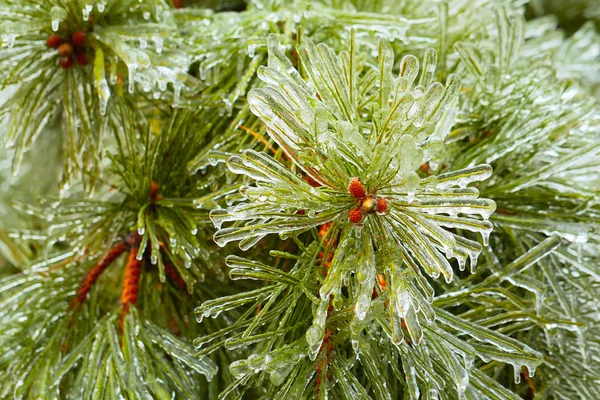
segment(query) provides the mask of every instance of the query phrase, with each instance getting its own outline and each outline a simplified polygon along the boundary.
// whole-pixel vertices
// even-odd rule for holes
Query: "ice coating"
[[[327,300],[325,301],[321,301],[314,315],[313,324],[307,331],[305,336],[309,347],[309,359],[314,360],[318,353],[325,334],[325,324],[327,316],[327,309],[329,306],[329,301]]]

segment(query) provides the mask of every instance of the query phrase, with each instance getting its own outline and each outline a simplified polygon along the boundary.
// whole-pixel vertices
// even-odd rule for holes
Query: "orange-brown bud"
[[[362,184],[359,179],[359,178],[354,177],[351,181],[349,185],[348,190],[351,195],[356,198],[361,198],[365,196],[366,192]]]
[[[356,208],[349,211],[349,221],[354,224],[357,224],[361,222],[363,217],[363,213],[361,209],[360,208]]]
[[[62,68],[67,69],[71,67],[73,63],[73,61],[72,57],[68,56],[69,57],[61,57],[59,61],[59,63]]]
[[[388,209],[388,201],[385,199],[379,198],[377,201],[377,212],[380,213],[385,213]]]
[[[71,40],[73,44],[74,45],[80,47],[84,45],[86,40],[86,33],[82,31],[78,31],[72,34]]]
[[[64,41],[63,38],[58,35],[54,34],[49,37],[46,42],[46,45],[51,48],[57,49],[63,42]]]

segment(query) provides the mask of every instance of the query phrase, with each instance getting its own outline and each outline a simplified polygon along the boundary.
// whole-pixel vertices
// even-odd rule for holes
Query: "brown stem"
[[[138,246],[136,245],[130,248],[123,278],[123,287],[121,295],[121,301],[123,308],[120,318],[120,326],[122,326],[125,316],[129,310],[131,304],[135,305],[137,302],[137,298],[139,287],[139,282],[142,268],[141,267],[141,260],[137,260],[136,256],[138,251]]]
[[[533,380],[529,375],[527,368],[523,366],[521,370],[521,374],[524,378],[526,382],[529,387],[527,393],[525,397],[526,400],[532,400],[535,396],[537,391],[536,390],[535,384]]]
[[[127,246],[126,242],[120,242],[112,247],[103,259],[97,264],[89,270],[84,280],[81,284],[77,292],[76,296],[73,300],[69,308],[70,311],[79,304],[83,303],[86,299],[92,287],[107,267],[126,250]]]

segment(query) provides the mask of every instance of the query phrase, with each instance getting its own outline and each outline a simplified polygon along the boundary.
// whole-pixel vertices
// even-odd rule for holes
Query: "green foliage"
[[[92,186],[99,175],[103,141],[107,129],[104,118],[111,95],[123,96],[122,81],[126,82],[130,95],[138,83],[146,92],[153,90],[154,98],[160,98],[170,82],[174,93],[174,103],[178,101],[182,86],[194,79],[187,75],[188,57],[173,38],[168,5],[162,1],[104,1],[94,6],[85,1],[62,1],[40,0],[25,4],[10,1],[0,4],[0,12],[4,18],[0,32],[3,41],[0,49],[1,85],[20,84],[18,90],[3,106],[0,112],[7,126],[4,140],[7,146],[15,149],[13,171],[18,171],[24,152],[30,149],[45,127],[56,118],[60,119],[65,156],[65,167],[61,184],[67,185],[76,179],[72,174],[81,173],[84,182]],[[59,62],[59,51],[47,45],[46,40],[53,35],[58,35],[62,41],[70,41],[75,32],[85,32],[85,44],[75,49],[77,55],[83,55],[89,65],[78,65],[70,55],[61,59],[73,62],[72,67],[64,68]]]
[[[213,124],[206,122],[204,112],[175,111],[162,122],[163,126],[155,134],[151,129],[152,125],[120,104],[120,113],[114,113],[109,123],[113,131],[119,132],[115,153],[111,154],[110,189],[102,198],[92,199],[81,196],[65,199],[46,199],[39,208],[21,205],[28,213],[41,216],[47,221],[47,232],[22,232],[21,236],[30,235],[42,240],[49,250],[55,244],[70,248],[40,258],[23,267],[23,272],[3,281],[3,322],[0,334],[3,345],[2,366],[4,376],[23,376],[22,385],[4,378],[3,396],[11,392],[18,397],[51,397],[62,391],[74,398],[92,392],[101,397],[125,393],[132,398],[152,396],[162,398],[176,392],[188,397],[207,388],[194,374],[199,373],[212,380],[218,365],[210,359],[197,360],[189,341],[202,332],[189,320],[195,302],[186,302],[187,297],[201,301],[217,295],[211,286],[224,276],[210,247],[207,212],[197,208],[194,199],[210,196],[209,187],[219,176],[206,175],[202,185],[187,170],[187,160],[205,146]],[[141,314],[126,314],[120,340],[118,326],[121,262],[117,260],[101,277],[100,288],[92,288],[90,298],[80,305],[73,302],[73,297],[91,269],[112,247],[134,234],[141,238],[136,257],[145,261],[137,304]],[[155,383],[149,387],[142,383],[151,374]],[[217,362],[230,362],[225,354],[214,357]],[[40,363],[23,362],[33,357],[39,358]],[[40,311],[39,303],[51,311]],[[171,331],[183,336],[178,339]],[[144,369],[132,368],[144,364]]]
[[[259,184],[240,189],[250,202],[211,212],[211,218],[219,228],[222,221],[250,221],[245,225],[220,229],[215,235],[216,244],[223,245],[232,240],[242,240],[240,247],[245,250],[267,233],[286,234],[334,221],[330,236],[339,238],[339,246],[332,249],[334,267],[328,273],[320,292],[323,302],[333,293],[337,299],[358,262],[357,281],[360,291],[356,300],[356,315],[363,320],[369,308],[376,272],[386,274],[390,279],[399,318],[407,318],[413,325],[412,340],[419,342],[418,318],[414,315],[407,316],[411,296],[407,291],[414,276],[408,272],[425,273],[435,278],[442,274],[449,283],[452,279],[452,269],[444,255],[456,258],[462,270],[470,257],[472,270],[481,249],[481,244],[446,231],[443,227],[458,228],[481,233],[485,244],[492,227],[487,221],[468,218],[477,215],[486,218],[496,209],[494,203],[478,197],[478,190],[466,187],[471,182],[487,179],[492,169],[484,165],[420,179],[415,170],[430,159],[449,130],[448,121],[459,85],[457,77],[450,76],[446,87],[431,82],[435,53],[428,51],[418,85],[412,86],[419,71],[417,58],[406,56],[400,63],[400,76],[393,81],[391,70],[393,61],[391,52],[382,41],[378,68],[360,73],[362,67],[353,48],[337,57],[325,45],[316,46],[307,38],[298,49],[305,71],[316,90],[314,94],[277,48],[278,42],[272,37],[269,67],[259,69],[259,77],[270,84],[249,94],[250,107],[266,123],[268,132],[297,168],[322,186],[316,188],[277,162],[251,150],[245,151],[242,157],[231,157],[227,165],[232,172],[246,174]],[[387,210],[364,216],[364,223],[355,228],[348,220],[348,211],[355,208],[357,199],[349,193],[348,186],[352,177],[359,177],[368,194],[386,203]]]

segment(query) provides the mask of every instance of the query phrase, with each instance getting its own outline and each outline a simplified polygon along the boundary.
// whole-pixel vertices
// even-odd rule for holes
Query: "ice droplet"
[[[520,384],[521,380],[521,366],[516,364],[513,365],[514,373],[514,380],[515,384]]]
[[[365,295],[361,295],[358,299],[355,306],[355,311],[356,317],[360,320],[364,320],[366,316],[371,304],[371,300],[370,296]]]
[[[160,54],[161,53],[162,53],[163,48],[164,38],[163,38],[159,36],[158,37],[154,37],[153,40],[155,44],[156,48],[156,52]]]
[[[58,6],[53,6],[50,11],[51,22],[52,30],[56,32],[59,29],[60,21],[67,17],[67,13],[66,13],[65,9],[62,8]]]
[[[92,12],[93,6],[91,5],[85,5],[82,11],[83,19],[84,21],[88,21],[90,16],[91,10]]]
[[[134,65],[131,64],[127,66],[128,68],[129,75],[128,84],[128,89],[129,93],[133,93],[134,91],[134,86],[135,78],[134,78],[137,67],[138,66]]]
[[[491,231],[481,231],[482,241],[483,239],[483,244],[486,248],[489,244],[489,239]]]
[[[252,58],[255,56],[255,52],[257,47],[257,45],[253,43],[249,43],[248,46],[248,55],[251,59]]]
[[[98,93],[102,93],[98,96],[99,100],[99,108],[100,114],[104,116],[106,112],[108,101],[110,97],[110,90],[108,85],[106,79],[102,79],[99,83]]]

